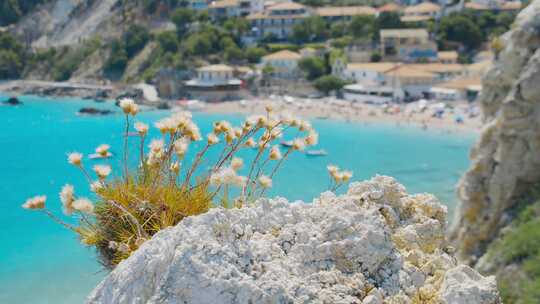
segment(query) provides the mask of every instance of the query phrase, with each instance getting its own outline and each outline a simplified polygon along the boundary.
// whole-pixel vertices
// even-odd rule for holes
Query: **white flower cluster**
[[[247,177],[243,176],[237,174],[237,170],[234,169],[239,167],[237,164],[234,168],[232,163],[230,167],[226,167],[210,175],[210,183],[215,186],[227,185],[236,186],[242,189],[246,185],[247,181]]]
[[[326,167],[332,179],[337,183],[342,183],[347,182],[352,178],[353,174],[351,171],[342,170],[338,167],[334,165],[330,165]]]
[[[28,199],[22,206],[22,208],[27,209],[36,210],[45,208],[45,204],[47,197],[43,195],[39,196],[36,196]]]
[[[85,198],[75,198],[74,188],[71,184],[66,184],[62,189],[60,193],[60,199],[62,203],[63,207],[64,214],[71,215],[75,211],[91,214],[93,213],[94,207],[93,203],[89,199]]]
[[[124,98],[119,101],[119,105],[120,107],[126,115],[130,115],[134,116],[138,113],[139,109],[138,105],[137,105],[133,99],[129,98]]]
[[[155,123],[155,127],[159,129],[162,134],[169,134],[173,136],[179,133],[183,137],[190,139],[192,141],[198,141],[202,139],[198,126],[193,122],[192,118],[192,114],[189,112],[181,111],[173,114],[169,117],[163,119]]]

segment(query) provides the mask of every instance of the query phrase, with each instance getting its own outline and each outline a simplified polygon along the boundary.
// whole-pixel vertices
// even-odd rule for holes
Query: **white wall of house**
[[[274,75],[280,77],[292,77],[298,74],[298,60],[282,59],[262,59],[262,65],[263,67],[268,65],[274,67]]]
[[[359,83],[383,83],[385,80],[384,74],[376,71],[364,69],[352,69],[346,68],[343,72],[343,78]]]
[[[233,79],[233,74],[231,70],[231,72],[225,71],[198,71],[197,76],[198,81],[202,83],[215,84],[224,84]]]

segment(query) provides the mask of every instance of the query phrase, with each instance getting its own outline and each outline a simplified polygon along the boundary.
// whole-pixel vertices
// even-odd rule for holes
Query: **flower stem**
[[[42,212],[43,212],[50,218],[57,223],[63,226],[68,229],[74,231],[72,232],[78,233],[77,229],[73,226],[63,221],[59,218],[55,216],[52,212],[47,209],[43,209]]]
[[[125,181],[127,185],[129,183],[128,172],[128,146],[129,126],[129,116],[127,113],[125,116],[126,125],[125,128],[124,147],[124,171]]]
[[[207,143],[204,149],[198,153],[194,162],[190,169],[186,175],[186,177],[183,183],[181,188],[184,189],[190,184],[190,180],[192,175],[196,169],[198,167],[203,155],[206,153],[210,146],[210,145],[211,144]]]

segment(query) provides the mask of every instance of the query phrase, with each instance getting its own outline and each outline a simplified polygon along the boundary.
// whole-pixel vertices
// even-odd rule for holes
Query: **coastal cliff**
[[[261,199],[250,207],[229,210],[216,208],[203,215],[187,218],[174,227],[161,231],[143,245],[100,283],[88,298],[88,303],[244,303],[438,303],[500,303],[494,277],[484,277],[468,266],[458,265],[449,248],[445,247],[446,209],[434,196],[426,194],[408,195],[403,186],[390,177],[378,176],[369,181],[351,184],[347,193],[339,196],[327,191],[311,203],[296,202],[290,203],[285,199]]]
[[[451,236],[459,250],[458,257],[473,264],[485,253],[490,243],[499,236],[499,232],[512,221],[524,198],[532,187],[540,181],[540,12],[540,1],[534,1],[519,14],[511,30],[501,37],[503,47],[494,66],[483,78],[483,89],[479,101],[484,117],[484,126],[479,140],[471,152],[472,165],[460,182],[458,193],[461,203],[458,210]]]

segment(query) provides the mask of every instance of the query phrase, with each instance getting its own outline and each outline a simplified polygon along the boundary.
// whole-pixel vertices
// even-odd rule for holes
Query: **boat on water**
[[[289,148],[293,146],[293,141],[283,141],[280,143],[283,147],[287,147]]]
[[[107,155],[104,156],[97,153],[91,154],[89,155],[89,159],[93,160],[100,159],[105,159],[110,158],[114,155],[112,153],[108,152],[107,151]]]
[[[306,151],[306,155],[309,156],[318,157],[323,156],[327,156],[328,154],[328,152],[326,150],[322,149],[318,150],[312,150]]]

